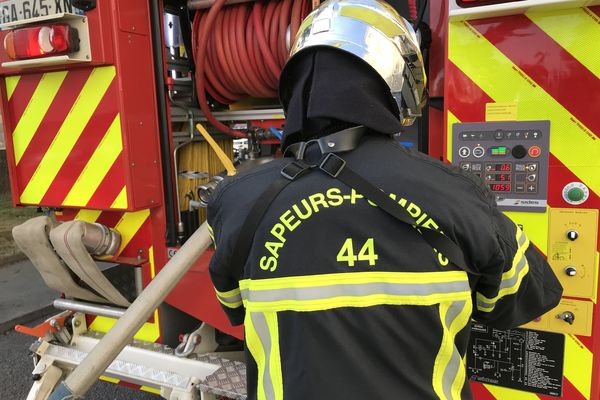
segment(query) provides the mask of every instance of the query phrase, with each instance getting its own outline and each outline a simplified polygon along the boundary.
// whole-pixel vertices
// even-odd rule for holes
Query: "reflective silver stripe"
[[[461,356],[455,345],[451,357],[443,373],[442,383],[443,391],[447,398],[448,399],[453,399],[452,394],[452,386],[456,378],[460,368],[463,368]],[[457,302],[453,302],[449,309],[448,309],[444,323],[446,328],[449,329],[457,318],[466,305],[466,301],[461,301]]]
[[[227,307],[232,308],[236,308],[242,306],[243,302],[242,301],[242,297],[239,289],[235,289],[225,292],[221,292],[215,289],[216,294],[218,299],[221,303]]]
[[[375,282],[359,284],[344,284],[310,287],[288,288],[262,290],[242,289],[242,298],[247,301],[254,303],[270,302],[291,300],[296,301],[323,300],[336,297],[358,297],[374,295],[409,296],[417,296],[421,297],[430,295],[460,293],[470,290],[468,280],[463,281],[407,284],[399,283]]]
[[[515,273],[510,279],[501,281],[499,288],[499,293],[504,289],[508,289],[513,287],[517,285],[520,278],[520,274],[527,264],[527,260],[524,254],[517,264]],[[493,308],[498,300],[497,298],[488,298],[482,295],[477,297],[477,307],[488,308]]]
[[[521,233],[518,237],[518,243],[519,247],[515,255],[511,269],[502,274],[502,279],[499,286],[497,295],[495,297],[489,298],[481,293],[477,293],[476,298],[476,303],[478,311],[489,312],[493,311],[498,300],[507,295],[516,293],[524,276],[528,273],[529,267],[525,252],[529,246],[529,242],[526,236],[522,231],[517,231]]]
[[[251,312],[250,315],[254,329],[261,342],[263,350],[264,350],[265,362],[263,373],[263,383],[266,399],[267,400],[275,400],[275,392],[272,380],[271,379],[270,362],[272,346],[268,325],[265,317],[263,313],[259,313]]]

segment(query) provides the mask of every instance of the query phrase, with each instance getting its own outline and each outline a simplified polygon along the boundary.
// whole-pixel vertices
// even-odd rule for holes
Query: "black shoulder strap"
[[[329,153],[324,158],[319,167],[323,171],[332,177],[337,179],[357,191],[371,201],[377,204],[378,207],[399,221],[416,227],[417,223],[407,210],[394,201],[380,189],[375,186],[360,175],[347,166],[346,161],[334,153]],[[480,275],[467,265],[463,252],[458,245],[447,236],[440,232],[429,228],[419,227],[417,229],[430,246],[438,251],[457,267],[473,275]]]
[[[267,188],[259,197],[253,206],[243,223],[231,258],[231,265],[241,268],[245,265],[253,243],[256,230],[268,209],[274,200],[285,187],[298,178],[311,171],[310,166],[300,160],[296,160],[284,167],[279,178],[272,183]]]

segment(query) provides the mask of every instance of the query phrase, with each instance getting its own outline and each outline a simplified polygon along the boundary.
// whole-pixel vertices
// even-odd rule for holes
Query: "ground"
[[[37,215],[37,208],[13,208],[10,200],[4,197],[0,197],[0,267],[10,264],[10,263],[24,259],[25,257],[15,245],[12,235],[12,228],[28,219]]]

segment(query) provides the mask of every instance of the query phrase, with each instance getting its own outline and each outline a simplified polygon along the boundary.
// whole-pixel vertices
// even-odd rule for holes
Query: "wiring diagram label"
[[[470,380],[555,397],[560,397],[562,393],[564,354],[564,335],[555,333],[523,329],[500,330],[489,327],[483,324],[473,323],[467,356],[467,373]]]

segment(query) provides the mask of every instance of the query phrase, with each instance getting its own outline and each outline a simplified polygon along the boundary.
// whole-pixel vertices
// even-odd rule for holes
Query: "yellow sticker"
[[[517,120],[517,103],[486,103],[486,121],[513,121]]]

